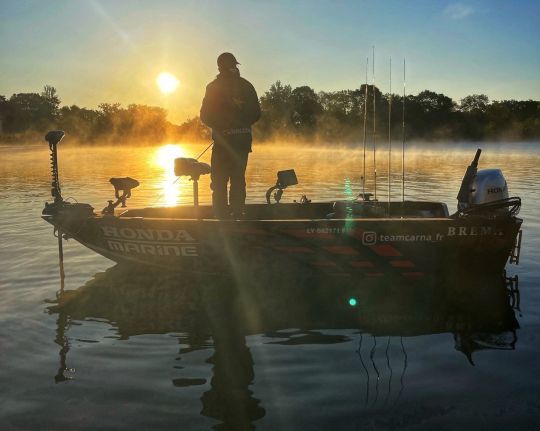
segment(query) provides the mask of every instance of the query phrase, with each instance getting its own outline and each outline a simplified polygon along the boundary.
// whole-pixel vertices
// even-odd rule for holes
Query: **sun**
[[[160,90],[164,94],[170,94],[176,90],[180,83],[173,75],[167,72],[161,72],[156,79],[156,83]]]

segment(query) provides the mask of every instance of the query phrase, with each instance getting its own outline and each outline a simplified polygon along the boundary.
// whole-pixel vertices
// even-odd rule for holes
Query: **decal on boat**
[[[496,231],[490,226],[483,226],[457,227],[449,226],[447,231],[448,236],[503,236],[504,232],[500,230]]]
[[[105,237],[110,238],[119,238],[129,240],[165,241],[186,242],[195,242],[195,238],[190,233],[185,230],[152,229],[146,228],[136,228],[124,227],[120,228],[112,226],[102,226],[101,228]]]
[[[125,227],[119,228],[112,226],[102,226],[101,228],[108,247],[111,251],[132,254],[138,254],[154,256],[160,256],[195,257],[199,255],[195,238],[188,232],[184,230],[151,229],[143,228],[135,228]]]
[[[354,230],[350,227],[309,227],[307,228],[306,229],[306,234],[316,235],[317,234],[339,234],[348,233]]]

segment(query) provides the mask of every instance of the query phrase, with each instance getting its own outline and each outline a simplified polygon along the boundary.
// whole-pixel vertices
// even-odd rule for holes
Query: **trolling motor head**
[[[54,146],[52,145],[57,145],[63,138],[65,136],[65,132],[60,130],[55,130],[57,131],[50,131],[45,135],[45,139],[49,144],[50,147]]]
[[[269,205],[271,203],[270,198],[273,191],[277,189],[273,196],[276,202],[278,204],[283,194],[283,190],[289,186],[298,184],[298,182],[294,169],[288,169],[290,170],[278,171],[276,184],[268,189],[266,193],[266,200]]]

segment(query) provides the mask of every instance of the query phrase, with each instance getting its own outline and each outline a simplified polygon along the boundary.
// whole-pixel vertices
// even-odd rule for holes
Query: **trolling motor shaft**
[[[51,131],[46,134],[45,139],[49,144],[49,146],[51,153],[50,157],[51,163],[51,173],[52,177],[51,190],[51,194],[54,199],[54,204],[59,204],[63,202],[63,199],[61,195],[61,190],[59,182],[58,166],[57,149],[57,145],[63,138],[65,134],[64,131],[56,130],[58,131]]]

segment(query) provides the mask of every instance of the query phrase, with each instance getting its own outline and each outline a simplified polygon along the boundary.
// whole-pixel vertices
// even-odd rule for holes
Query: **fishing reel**
[[[289,186],[296,185],[298,184],[298,182],[294,169],[289,169],[291,170],[278,171],[276,184],[268,189],[266,193],[266,200],[268,204],[271,204],[271,197],[273,192],[273,196],[275,203],[279,203],[283,194],[283,190]]]
[[[107,215],[114,215],[114,211],[117,206],[121,205],[122,209],[126,207],[126,200],[131,197],[131,190],[139,186],[139,182],[131,177],[125,177],[121,178],[111,178],[110,181],[113,186],[115,190],[115,194],[116,202],[113,203],[113,200],[108,200],[108,205],[102,210],[102,214]]]

